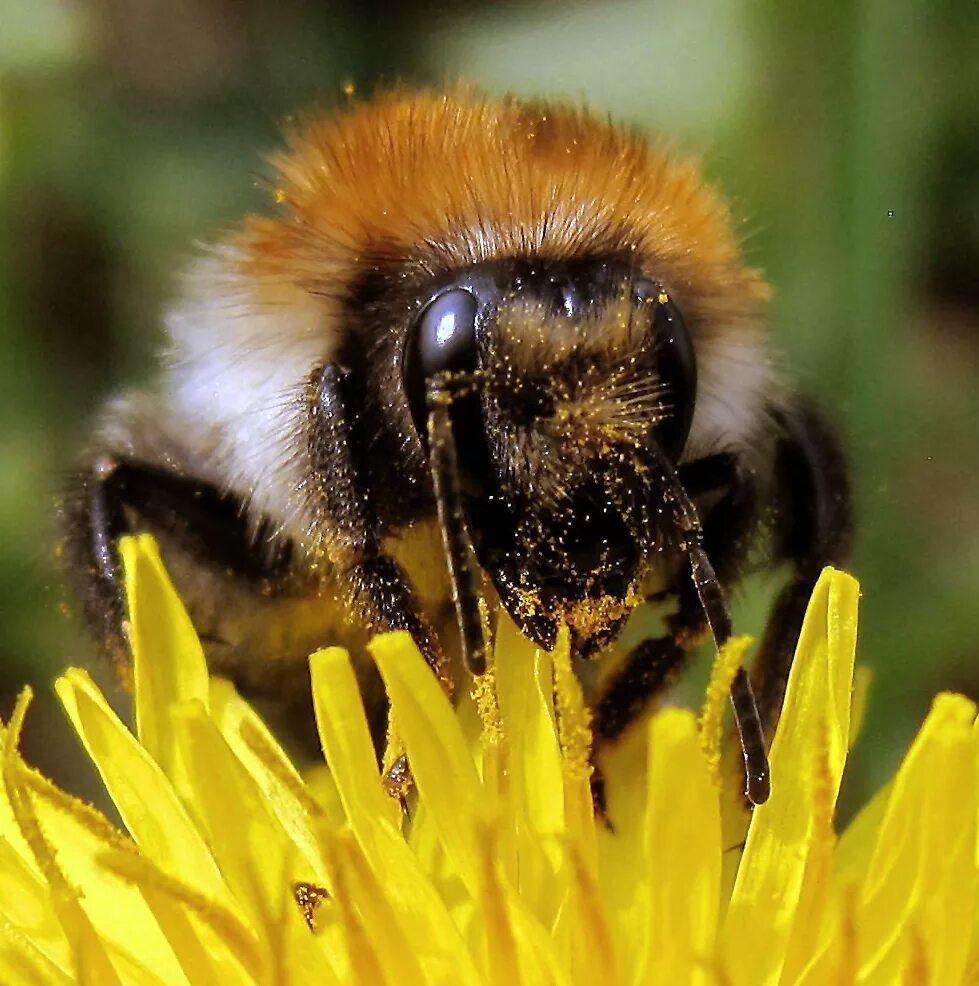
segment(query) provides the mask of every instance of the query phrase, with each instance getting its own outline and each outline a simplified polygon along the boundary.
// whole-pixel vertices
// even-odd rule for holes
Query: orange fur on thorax
[[[501,257],[535,255],[559,259],[614,249],[635,255],[637,268],[649,270],[682,298],[689,322],[743,319],[750,325],[768,289],[757,272],[743,265],[724,202],[703,182],[696,164],[678,161],[648,145],[642,137],[575,108],[484,97],[462,88],[446,92],[390,92],[336,117],[313,120],[288,135],[288,149],[272,159],[279,175],[274,194],[283,211],[278,218],[251,217],[239,237],[246,272],[276,294],[276,285],[297,285],[327,297],[373,258],[400,261],[426,275]]]

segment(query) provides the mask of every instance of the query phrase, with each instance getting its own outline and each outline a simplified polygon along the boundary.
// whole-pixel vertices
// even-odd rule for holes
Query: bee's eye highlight
[[[471,292],[460,288],[444,292],[432,301],[420,316],[417,328],[417,350],[419,367],[424,377],[428,378],[442,371],[451,370],[462,371],[475,369],[476,353],[475,323],[478,309],[477,300]]]

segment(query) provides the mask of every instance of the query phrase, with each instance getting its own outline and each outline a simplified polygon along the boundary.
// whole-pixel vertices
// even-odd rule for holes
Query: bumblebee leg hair
[[[126,646],[122,633],[122,624],[125,617],[125,603],[121,567],[116,548],[117,539],[127,532],[127,524],[115,474],[119,463],[108,456],[100,456],[89,471],[78,477],[76,488],[66,497],[64,512],[66,523],[65,557],[70,574],[79,590],[78,596],[83,602],[86,620],[101,640],[105,641],[114,660],[125,660]]]
[[[404,572],[395,560],[383,550],[378,533],[379,527],[366,480],[366,471],[358,459],[364,451],[364,441],[357,429],[357,415],[352,393],[352,373],[331,363],[314,375],[309,448],[315,475],[321,477],[318,493],[321,497],[324,527],[329,531],[327,551],[341,581],[353,587],[353,601],[374,630],[407,630],[447,692],[451,694],[452,684],[435,633],[422,613]]]
[[[466,527],[457,454],[450,415],[451,403],[455,396],[472,389],[475,383],[469,375],[454,375],[442,374],[430,381],[427,396],[428,420],[427,424],[431,467],[439,520],[450,576],[464,663],[472,675],[482,675],[486,668],[486,645],[479,606],[479,594],[474,566],[474,555]]]
[[[818,577],[826,565],[842,566],[848,562],[852,539],[852,510],[846,463],[832,431],[816,410],[803,403],[794,409],[774,411],[781,435],[776,450],[775,561],[789,560],[794,568],[792,580],[777,597],[768,621],[752,677],[765,732],[770,738],[778,721],[788,675],[807,605]]]
[[[406,576],[396,561],[383,551],[378,534],[378,525],[361,456],[365,450],[364,437],[358,433],[352,373],[333,363],[314,374],[309,451],[315,474],[323,478],[319,490],[325,522],[330,532],[328,552],[341,580],[354,587],[354,603],[375,630],[407,630],[448,695],[452,695],[453,683],[435,634],[420,609]],[[404,805],[413,781],[406,756],[398,756],[388,768],[384,780],[388,793]]]
[[[655,439],[650,438],[648,448],[657,486],[667,509],[671,513],[681,549],[689,558],[694,585],[717,648],[721,648],[732,635],[732,622],[721,585],[703,546],[704,535],[696,508],[683,486],[671,462],[662,451]],[[731,687],[731,698],[745,762],[746,794],[754,805],[767,801],[770,791],[769,769],[761,721],[749,678],[742,666],[736,674]]]
[[[117,658],[125,659],[127,648],[120,629],[125,616],[124,586],[117,544],[121,536],[141,530],[165,529],[183,550],[217,568],[232,571],[240,578],[257,581],[278,576],[287,565],[288,549],[271,554],[253,549],[256,539],[243,520],[240,501],[232,495],[224,494],[211,485],[150,464],[106,453],[99,455],[89,470],[79,476],[65,499],[64,515],[66,530],[65,555],[70,575],[78,585],[88,621]]]
[[[706,616],[693,582],[683,575],[678,583],[662,591],[652,602],[675,598],[679,601],[678,611],[667,620],[670,635],[641,642],[628,656],[596,708],[596,735],[600,742],[614,742],[662,689],[684,661],[689,649],[696,645],[707,631]],[[741,544],[753,531],[757,510],[757,496],[749,477],[739,473],[733,455],[716,454],[681,467],[679,471],[684,488],[691,494],[719,493],[722,497],[703,517],[701,524],[707,557],[712,558],[722,584],[734,580],[738,573],[737,564],[742,552]]]

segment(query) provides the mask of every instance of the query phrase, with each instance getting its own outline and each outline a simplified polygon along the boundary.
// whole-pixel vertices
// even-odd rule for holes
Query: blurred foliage
[[[863,788],[891,769],[936,690],[953,687],[979,697],[979,375],[979,6],[967,0],[846,0],[833,4],[763,0],[625,0],[472,4],[456,0],[303,3],[299,0],[0,0],[0,432],[0,672],[6,699],[28,678],[47,690],[52,672],[91,653],[83,635],[62,614],[62,591],[53,566],[53,499],[97,403],[113,388],[146,375],[175,272],[193,246],[263,201],[253,177],[290,111],[337,104],[348,80],[367,93],[380,81],[438,82],[463,77],[487,87],[588,102],[704,155],[707,172],[725,187],[745,225],[747,250],[777,286],[772,329],[793,380],[819,395],[844,431],[854,466],[860,533],[854,568],[864,587],[861,656],[877,674],[852,784]],[[759,627],[775,583],[769,578],[739,600],[741,627]],[[44,709],[52,731],[46,750],[35,751],[50,771],[65,774],[56,713]]]

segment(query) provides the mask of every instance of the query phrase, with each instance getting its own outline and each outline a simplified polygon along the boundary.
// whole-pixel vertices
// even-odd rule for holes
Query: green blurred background
[[[679,148],[703,155],[707,172],[725,188],[744,224],[748,254],[768,271],[776,289],[772,330],[796,381],[819,395],[844,432],[853,463],[860,528],[854,570],[864,584],[860,657],[875,670],[868,715],[847,784],[851,805],[893,768],[937,689],[954,688],[979,698],[979,8],[972,0],[856,0],[784,3],[767,0],[614,0],[608,2],[409,0],[375,3],[236,0],[0,0],[0,601],[0,698],[5,711],[22,682],[33,681],[40,694],[32,715],[30,755],[47,770],[87,792],[95,790],[76,768],[76,749],[50,696],[51,675],[69,663],[90,660],[91,647],[68,616],[53,559],[53,500],[60,476],[98,403],[112,390],[148,374],[162,309],[174,291],[173,273],[203,240],[264,201],[254,178],[290,111],[340,104],[347,81],[368,94],[380,81],[438,82],[463,77],[490,89],[579,100],[670,137]],[[758,633],[773,582],[761,580],[739,599],[740,628]]]

